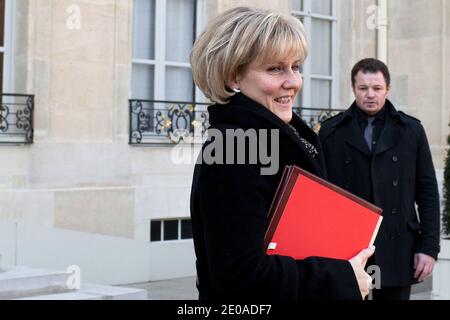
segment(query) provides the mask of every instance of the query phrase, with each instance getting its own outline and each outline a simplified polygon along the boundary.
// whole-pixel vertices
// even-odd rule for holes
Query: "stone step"
[[[3,268],[0,274],[0,299],[14,299],[23,297],[40,295],[45,294],[52,294],[69,292],[67,281],[70,275],[71,274],[61,271],[39,269],[21,266]]]
[[[0,272],[0,300],[10,299],[25,300],[144,300],[148,299],[147,291],[143,289],[109,286],[90,284],[81,284],[80,290],[70,290],[67,284],[70,274],[62,271],[39,269],[21,266],[3,268]]]
[[[147,300],[148,298],[147,291],[143,289],[126,288],[122,287],[106,286],[87,284],[82,284],[80,289],[69,292],[54,294],[47,294],[20,298],[17,300]]]
[[[88,294],[80,292],[74,291],[73,292],[69,292],[53,294],[48,294],[26,297],[14,299],[17,300],[103,300],[103,295]]]

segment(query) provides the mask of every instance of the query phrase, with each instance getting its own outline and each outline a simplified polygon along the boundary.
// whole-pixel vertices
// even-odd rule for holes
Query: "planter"
[[[441,250],[439,254],[438,259],[433,272],[433,282],[432,299],[441,300],[450,300],[450,239],[441,239]]]

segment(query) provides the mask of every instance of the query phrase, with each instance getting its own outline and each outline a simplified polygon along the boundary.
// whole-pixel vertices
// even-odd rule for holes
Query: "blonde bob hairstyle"
[[[245,70],[246,66],[254,61],[261,64],[282,61],[286,58],[297,55],[302,64],[306,58],[308,47],[305,33],[302,23],[295,17],[273,12],[245,7],[236,7],[221,14],[211,21],[196,41],[192,50],[190,57],[194,81],[207,98],[216,103],[223,104],[227,103],[230,97],[235,94],[227,85],[228,81]]]

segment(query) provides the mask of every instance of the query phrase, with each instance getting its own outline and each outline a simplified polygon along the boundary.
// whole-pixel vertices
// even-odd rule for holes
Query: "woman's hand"
[[[372,256],[375,251],[375,246],[373,246],[363,250],[350,260],[349,261],[351,265],[356,276],[361,295],[363,299],[369,294],[370,286],[372,282],[372,279],[369,274],[365,272],[365,266],[369,257]]]

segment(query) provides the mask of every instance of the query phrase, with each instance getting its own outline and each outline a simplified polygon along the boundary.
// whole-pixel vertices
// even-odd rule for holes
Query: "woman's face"
[[[248,65],[246,69],[241,74],[237,75],[236,80],[230,84],[232,88],[238,87],[241,91],[245,95],[269,109],[283,121],[287,124],[292,118],[292,110],[294,101],[302,85],[302,80],[300,72],[300,61],[297,56],[293,56],[281,61],[270,61],[262,64],[258,64],[254,61]]]

